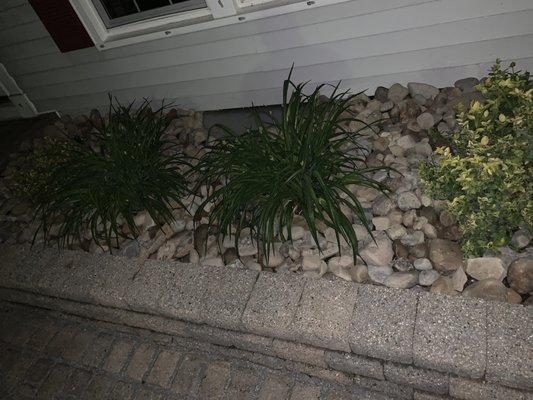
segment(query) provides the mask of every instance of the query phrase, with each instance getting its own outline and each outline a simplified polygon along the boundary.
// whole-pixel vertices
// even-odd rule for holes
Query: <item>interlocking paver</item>
[[[108,400],[128,400],[132,399],[135,392],[135,387],[130,383],[122,381],[118,381],[115,385],[110,392]]]
[[[231,365],[229,362],[221,361],[217,361],[212,363],[208,366],[203,380],[200,387],[199,396],[202,399],[211,400],[220,399],[224,396],[224,391],[230,375]]]
[[[113,336],[108,333],[102,333],[97,336],[93,342],[86,351],[83,357],[82,364],[92,367],[100,367],[107,358],[113,344],[114,339]]]
[[[165,351],[160,352],[149,374],[146,379],[147,382],[152,384],[166,388],[170,387],[171,381],[177,366],[182,356],[181,352],[171,351]]]
[[[85,392],[80,399],[87,400],[94,400],[105,399],[111,388],[115,383],[114,378],[111,377],[103,373],[99,373],[94,376]]]
[[[126,370],[126,374],[131,378],[135,380],[141,380],[147,372],[149,368],[153,361],[154,356],[156,351],[156,347],[150,344],[146,343],[141,343],[135,350]]]
[[[63,391],[65,395],[69,395],[75,398],[80,398],[83,394],[85,390],[89,385],[92,375],[89,371],[79,369],[75,369],[70,375],[65,383]]]
[[[172,391],[179,396],[177,398],[185,398],[192,394],[196,394],[198,390],[200,381],[203,376],[203,371],[205,368],[205,361],[193,354],[186,354],[183,359],[174,379],[172,386]]]
[[[58,364],[51,370],[48,376],[41,386],[38,392],[37,398],[43,400],[53,399],[62,392],[63,387],[71,371],[71,369],[68,365],[64,364]]]
[[[119,338],[115,341],[113,345],[105,363],[104,369],[109,372],[116,373],[120,372],[126,363],[130,353],[133,351],[135,344],[132,340]]]
[[[296,383],[291,393],[290,400],[318,400],[320,396],[321,390],[320,386],[316,385],[312,383]]]
[[[256,371],[237,369],[232,372],[232,376],[225,394],[224,400],[246,400],[254,398],[260,383],[260,379]]]
[[[281,375],[271,375],[265,379],[262,385],[258,395],[258,400],[272,400],[287,399],[289,395],[291,389],[292,383],[291,379],[285,376]]]

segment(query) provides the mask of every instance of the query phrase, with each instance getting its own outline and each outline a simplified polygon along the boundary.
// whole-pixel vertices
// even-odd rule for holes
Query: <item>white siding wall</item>
[[[75,113],[106,104],[108,91],[125,101],[143,97],[174,100],[176,104],[206,110],[279,103],[281,82],[286,77],[291,64],[295,64],[295,79],[316,82],[343,81],[343,86],[359,91],[397,82],[421,81],[440,86],[450,85],[457,79],[468,76],[483,76],[496,58],[517,60],[521,68],[533,70],[533,0],[357,0],[259,20],[99,52],[94,48],[61,54],[26,0],[0,0],[0,60],[40,111],[53,110]]]

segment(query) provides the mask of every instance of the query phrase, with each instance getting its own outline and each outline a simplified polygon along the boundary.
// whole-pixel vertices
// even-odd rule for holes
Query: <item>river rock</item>
[[[429,245],[429,258],[433,265],[435,270],[442,272],[450,272],[456,270],[463,265],[463,254],[458,243],[443,239],[431,239]]]
[[[328,262],[328,266],[329,270],[335,275],[347,281],[351,281],[352,277],[350,269],[354,265],[352,257],[344,255],[339,257],[332,257]]]
[[[429,292],[434,293],[445,294],[455,296],[459,295],[458,294],[453,288],[453,286],[452,282],[450,278],[445,276],[440,276],[432,285]]]
[[[391,200],[387,197],[386,196],[382,196],[376,200],[372,205],[372,211],[374,215],[379,216],[386,216],[393,208],[393,204]]]
[[[525,230],[521,229],[521,230],[516,231],[513,235],[511,239],[511,245],[519,249],[523,249],[524,248],[530,243],[531,239],[531,235]]]
[[[433,100],[439,93],[439,89],[434,86],[423,83],[412,82],[408,83],[408,92],[413,98],[418,95],[423,96],[424,98]]]
[[[522,297],[517,292],[512,289],[508,288],[507,291],[507,302],[513,304],[520,304],[522,301]]]
[[[462,292],[466,283],[468,279],[466,274],[464,271],[463,267],[459,267],[452,275],[451,278],[453,287],[456,291],[461,292]]]
[[[496,279],[502,281],[506,274],[506,270],[503,265],[502,261],[498,258],[494,257],[481,257],[477,258],[471,258],[467,260],[466,273],[473,278],[477,280],[482,280],[491,278]]]
[[[440,276],[440,274],[436,271],[432,269],[431,270],[427,270],[419,272],[418,281],[421,286],[431,286]]]
[[[424,112],[418,116],[416,120],[418,124],[421,129],[427,130],[433,127],[435,123],[435,120],[432,114],[428,112]]]
[[[433,267],[430,260],[426,258],[419,258],[415,260],[414,260],[413,264],[416,270],[424,271],[431,270]]]
[[[475,86],[479,84],[479,80],[477,78],[473,77],[469,77],[469,78],[460,79],[454,83],[455,87],[460,89],[463,93],[468,93],[476,91]]]
[[[424,236],[423,232],[419,231],[415,231],[406,235],[400,239],[401,243],[407,246],[415,246],[424,243]]]
[[[386,266],[391,262],[394,255],[391,242],[389,238],[382,232],[374,232],[375,241],[370,241],[360,252],[359,256],[368,264],[380,266]]]
[[[387,277],[393,273],[393,269],[389,266],[380,266],[370,265],[366,268],[368,268],[368,273],[369,277],[373,282],[381,284],[385,284],[385,281]]]
[[[367,266],[360,264],[353,266],[350,270],[351,277],[353,281],[358,283],[362,283],[366,282],[369,278],[369,275]]]
[[[533,258],[519,258],[512,263],[509,267],[507,275],[507,280],[512,289],[519,293],[524,294],[528,293],[533,291]]]
[[[405,227],[403,225],[399,224],[394,224],[387,229],[387,233],[390,239],[393,240],[400,239],[406,235],[407,235],[407,231]]]
[[[387,98],[397,104],[408,96],[409,92],[407,88],[402,85],[398,83],[394,83],[389,89],[387,94]]]
[[[421,207],[421,203],[417,196],[414,193],[410,192],[403,192],[398,196],[397,203],[399,208],[403,211],[405,211],[413,209],[417,209]]]
[[[392,288],[401,289],[405,289],[410,288],[414,286],[418,283],[418,271],[407,271],[405,272],[394,272],[385,279],[385,286]]]
[[[507,289],[503,283],[499,280],[490,278],[475,282],[464,289],[463,296],[473,298],[478,298],[487,300],[500,301],[506,302],[507,298]]]

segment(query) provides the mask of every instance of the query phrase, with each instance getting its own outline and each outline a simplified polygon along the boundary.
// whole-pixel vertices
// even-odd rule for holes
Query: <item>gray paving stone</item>
[[[146,379],[147,382],[165,388],[169,388],[177,366],[182,356],[181,352],[166,350],[164,350],[159,353],[153,366]]]
[[[353,314],[350,335],[350,345],[352,352],[357,354],[390,361],[408,363],[412,362],[412,349],[417,300],[417,294],[412,291],[392,289],[370,285],[359,286]]]
[[[260,273],[242,317],[242,322],[245,329],[255,334],[286,339],[291,339],[294,335],[291,327],[303,289],[308,279],[298,275],[286,274],[277,274],[266,272]]]
[[[321,392],[321,387],[311,382],[301,383],[303,382],[299,382],[294,385],[292,390],[290,400],[319,400]]]
[[[487,357],[486,379],[512,387],[533,389],[533,307],[527,307],[494,302],[488,306]]]
[[[291,379],[285,376],[281,375],[274,375],[272,374],[266,378],[262,385],[258,395],[258,400],[275,400],[288,399],[292,384]]]
[[[101,333],[90,346],[85,353],[82,359],[82,364],[88,366],[97,368],[101,366],[107,358],[108,355],[112,347],[114,339],[110,334],[106,333]]]
[[[303,291],[295,316],[292,327],[296,340],[305,342],[315,346],[323,347],[335,350],[350,352],[348,337],[352,316],[357,294],[357,286],[348,282],[334,281],[328,281],[324,279],[309,280]]]
[[[365,376],[380,380],[384,380],[383,367],[382,363],[378,360],[360,356],[350,353],[330,351],[326,351],[325,357],[326,363],[330,368],[347,373]]]
[[[163,395],[152,390],[145,388],[141,388],[139,392],[135,395],[134,399],[137,400],[162,400],[164,399]]]
[[[111,387],[114,386],[115,382],[111,377],[103,373],[99,373],[94,376],[89,385],[87,389],[84,393],[80,398],[84,400],[92,400],[105,399],[110,390]]]
[[[109,372],[113,373],[117,373],[121,371],[125,365],[131,352],[134,350],[135,344],[132,340],[119,338],[114,342],[112,347],[105,362],[104,369]]]
[[[155,355],[156,349],[152,344],[142,343],[136,348],[128,365],[126,371],[126,375],[135,380],[142,380],[143,377],[147,372],[152,362]]]
[[[527,400],[526,393],[510,388],[488,383],[481,381],[476,381],[468,379],[456,377],[450,377],[450,395],[455,398],[466,400]]]
[[[118,381],[115,385],[111,390],[109,394],[108,400],[128,400],[132,399],[135,392],[135,387],[130,382]]]
[[[197,393],[200,381],[203,376],[203,372],[206,366],[205,360],[193,354],[186,354],[183,359],[174,378],[171,390],[176,394],[178,398],[189,398],[189,396],[194,397]]]
[[[232,375],[224,396],[224,400],[247,400],[255,398],[260,384],[260,378],[257,371],[249,369],[236,369],[232,371]]]
[[[414,388],[437,394],[447,394],[449,389],[449,376],[445,374],[437,372],[418,368],[411,366],[386,362],[384,366],[384,373],[386,380],[400,384],[410,386]]]
[[[71,368],[64,364],[58,364],[52,369],[47,377],[39,389],[38,393],[37,398],[43,400],[49,400],[56,399],[56,396],[61,393],[64,385],[71,372]]]
[[[414,365],[421,367],[444,372],[448,372],[468,377],[477,378],[482,377],[485,371],[486,353],[486,303],[476,300],[433,294],[420,295],[414,339]]]
[[[414,400],[451,400],[451,397],[443,395],[439,395],[425,392],[421,391],[415,390],[414,395]]]
[[[92,374],[88,371],[79,369],[75,369],[70,375],[66,381],[63,390],[63,394],[69,396],[79,399],[85,391],[89,384],[92,377]]]
[[[199,391],[199,398],[207,400],[217,400],[222,398],[228,381],[230,377],[231,365],[229,362],[223,361],[215,361],[208,365],[205,375],[201,383]]]
[[[370,390],[376,392],[382,393],[393,398],[409,400],[413,398],[414,389],[409,387],[397,384],[393,382],[378,380],[370,378],[359,376],[354,376],[353,382],[356,386]]]

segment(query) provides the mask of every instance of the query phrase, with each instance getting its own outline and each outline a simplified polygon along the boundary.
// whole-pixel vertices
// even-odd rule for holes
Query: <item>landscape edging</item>
[[[87,317],[194,339],[349,374],[356,384],[403,398],[413,398],[415,390],[465,399],[488,398],[524,399],[532,395],[532,360],[527,359],[528,339],[531,343],[531,309],[521,306],[420,293],[341,281],[314,280],[297,275],[267,273],[221,267],[197,266],[172,262],[146,261],[72,251],[0,245],[0,297],[5,300],[45,307]]]

